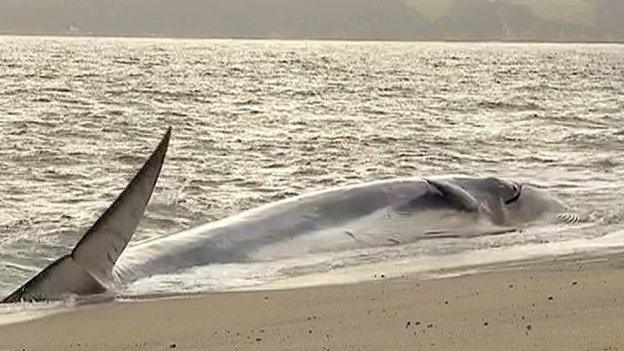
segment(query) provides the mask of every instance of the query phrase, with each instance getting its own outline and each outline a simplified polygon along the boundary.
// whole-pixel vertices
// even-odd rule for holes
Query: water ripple
[[[0,296],[31,275],[30,267],[41,267],[74,244],[81,232],[120,190],[127,178],[153,146],[166,125],[175,127],[169,158],[147,214],[137,234],[138,240],[163,235],[265,203],[326,186],[400,176],[457,173],[518,177],[554,187],[554,191],[583,216],[599,223],[582,234],[592,238],[624,218],[621,200],[624,195],[624,101],[623,97],[624,45],[595,45],[299,42],[0,37],[0,49],[0,243],[4,265],[0,265]],[[486,239],[478,245],[492,245]]]

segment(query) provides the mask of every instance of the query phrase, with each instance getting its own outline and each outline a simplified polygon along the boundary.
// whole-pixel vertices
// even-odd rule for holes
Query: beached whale
[[[164,160],[170,136],[169,130],[157,148],[123,192],[87,232],[69,255],[62,257],[6,298],[4,302],[56,299],[72,294],[84,295],[101,293],[116,286],[157,274],[172,273],[186,268],[214,263],[269,260],[290,255],[384,245],[396,245],[429,237],[486,235],[514,231],[531,224],[576,221],[577,217],[568,213],[566,206],[542,189],[532,185],[490,177],[454,176],[394,179],[339,187],[307,194],[268,204],[225,219],[203,225],[172,235],[135,244],[124,251],[133,234],[149,200]]]

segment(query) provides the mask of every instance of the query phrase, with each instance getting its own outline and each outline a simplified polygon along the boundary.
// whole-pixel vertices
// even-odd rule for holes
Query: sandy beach
[[[414,277],[387,279],[342,286],[329,286],[290,290],[208,294],[190,297],[111,303],[83,307],[76,310],[39,319],[0,327],[0,350],[325,350],[457,350],[619,350],[624,348],[624,281],[620,259],[613,257],[555,260],[502,271],[431,280]]]

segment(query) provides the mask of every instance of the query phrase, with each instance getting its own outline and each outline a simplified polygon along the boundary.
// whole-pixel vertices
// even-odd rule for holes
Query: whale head
[[[549,223],[564,223],[579,222],[579,217],[572,213],[568,207],[544,188],[530,183],[508,182],[512,188],[511,196],[507,195],[504,199],[503,203],[505,214],[505,221],[511,224],[532,223],[536,222]]]
[[[453,179],[453,183],[460,187],[476,201],[483,212],[487,213],[492,223],[497,225],[514,226],[535,223],[567,223],[579,221],[578,217],[570,212],[568,207],[544,188],[533,184],[494,177],[474,178],[466,177]]]

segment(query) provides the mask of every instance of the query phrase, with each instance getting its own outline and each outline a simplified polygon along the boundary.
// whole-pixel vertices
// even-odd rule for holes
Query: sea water
[[[5,296],[60,256],[68,253],[88,227],[112,201],[170,124],[174,131],[168,156],[155,192],[133,241],[161,237],[280,199],[328,187],[396,177],[452,174],[489,175],[529,181],[547,187],[584,220],[574,225],[534,227],[502,235],[428,239],[406,244],[295,256],[267,262],[245,262],[195,267],[175,274],[155,276],[119,287],[119,295],[126,296],[303,286],[350,282],[409,273],[434,274],[442,269],[460,269],[573,254],[583,255],[624,250],[624,45],[554,44],[196,40],[18,37],[0,37],[0,295]]]

